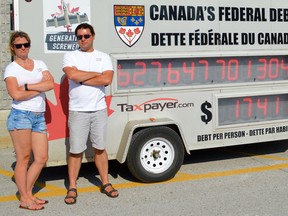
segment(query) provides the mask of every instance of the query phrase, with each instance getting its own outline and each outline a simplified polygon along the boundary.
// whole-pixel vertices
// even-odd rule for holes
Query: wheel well
[[[134,135],[139,132],[145,129],[149,128],[166,127],[174,131],[179,137],[182,142],[184,148],[186,152],[186,154],[190,154],[186,143],[184,138],[183,140],[183,135],[178,125],[172,122],[168,123],[166,119],[165,122],[163,120],[163,124],[144,124],[140,125],[137,121],[136,124],[131,124],[127,125],[126,130],[126,134],[124,131],[125,136],[122,137],[121,143],[117,153],[116,158],[120,163],[124,163],[126,160],[127,155],[130,148],[131,140]]]
[[[183,145],[184,143],[184,148],[185,146],[184,141],[180,132],[179,127],[178,129],[177,125],[173,124],[166,124],[168,125],[164,124],[166,125],[162,125],[148,126],[138,127],[134,130],[132,135],[133,135],[138,132],[146,128],[153,127],[168,127],[176,132],[179,136],[182,141]]]

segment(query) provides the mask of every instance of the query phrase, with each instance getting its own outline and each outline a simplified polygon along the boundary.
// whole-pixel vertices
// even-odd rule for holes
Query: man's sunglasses
[[[86,34],[84,35],[77,35],[77,40],[82,40],[83,36],[85,39],[89,39],[92,35]]]
[[[23,45],[25,48],[29,48],[30,47],[30,43],[28,42],[29,43],[19,44],[14,44],[15,48],[17,49],[21,49]]]

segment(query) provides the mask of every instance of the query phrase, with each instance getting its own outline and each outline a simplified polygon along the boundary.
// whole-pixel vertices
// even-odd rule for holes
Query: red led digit
[[[271,58],[269,62],[269,70],[268,75],[269,73],[269,79],[277,79],[279,75],[279,59],[275,58]]]
[[[127,72],[122,71],[122,67],[121,64],[118,64],[118,69],[117,73],[118,79],[118,86],[124,87],[129,85],[130,81],[130,74]]]
[[[283,58],[281,61],[281,68],[284,70],[286,70],[286,76],[288,73],[288,64],[287,67]]]
[[[236,59],[232,59],[228,61],[228,65],[227,78],[228,80],[233,81],[238,79],[239,71],[239,61]],[[234,72],[232,76],[232,71],[231,67],[234,68],[235,68],[233,72]]]
[[[178,70],[174,70],[171,62],[170,64],[169,62],[168,67],[168,73],[167,80],[168,78],[168,83],[179,83],[180,78],[180,74]]]
[[[247,98],[243,98],[243,102],[247,103],[248,107],[248,112],[247,113],[248,117],[251,117],[252,115],[252,109],[253,101],[251,97],[245,97]]]
[[[275,102],[275,114],[278,115],[279,113],[279,109],[280,99],[278,95]]]
[[[144,85],[144,82],[142,81],[137,80],[138,77],[142,77],[145,76],[146,72],[146,63],[144,62],[137,61],[135,64],[135,66],[139,66],[143,69],[140,71],[138,71],[134,72],[133,77],[133,84],[136,85]]]
[[[206,80],[208,80],[209,76],[209,62],[206,60],[199,60],[199,64],[204,64],[205,65],[204,78]]]
[[[191,66],[189,70],[187,67],[186,62],[183,62],[182,67],[183,72],[185,73],[189,73],[190,75],[190,80],[194,80],[195,72],[195,63],[193,62],[191,62]]]
[[[237,98],[235,106],[235,116],[236,120],[239,119],[240,107],[240,102]]]
[[[217,60],[216,62],[222,65],[221,76],[223,81],[224,79],[225,81],[225,76],[226,66],[226,62],[225,61],[220,59],[221,60]]]
[[[260,98],[257,99],[257,108],[264,110],[263,111],[264,116],[268,115],[267,114],[267,110],[268,100],[266,97],[262,100],[262,102]]]
[[[257,60],[261,63],[263,63],[263,65],[258,67],[258,71],[262,72],[262,75],[260,75],[256,78],[260,79],[264,79],[266,78],[267,68],[267,60],[263,58],[259,58],[261,59]]]
[[[248,62],[248,69],[247,74],[248,72],[247,76],[249,80],[251,77],[251,70],[252,62],[250,59]]]
[[[152,64],[150,65],[157,66],[157,82],[160,83],[161,81],[161,76],[162,68],[162,64],[158,61],[154,61],[150,63]]]

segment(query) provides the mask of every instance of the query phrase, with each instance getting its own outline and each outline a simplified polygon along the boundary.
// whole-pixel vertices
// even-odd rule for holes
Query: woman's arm
[[[7,77],[5,80],[6,86],[8,93],[13,99],[18,100],[26,100],[30,99],[34,97],[42,92],[48,91],[54,88],[54,80],[52,76],[49,71],[44,71],[43,74],[43,78],[41,82],[33,84],[28,84],[27,87],[28,90],[25,89],[25,85],[22,86],[18,86],[18,83],[16,77]]]
[[[38,83],[32,84],[28,84],[27,87],[29,91],[33,91],[44,92],[51,90],[54,88],[54,78],[52,76],[49,71],[44,71],[42,72],[43,76],[42,81]]]
[[[37,95],[41,93],[37,91],[25,91],[25,87],[23,86],[18,87],[18,83],[16,77],[7,77],[5,80],[7,91],[8,89],[8,93],[13,99],[18,100],[27,100],[31,98],[36,96]]]

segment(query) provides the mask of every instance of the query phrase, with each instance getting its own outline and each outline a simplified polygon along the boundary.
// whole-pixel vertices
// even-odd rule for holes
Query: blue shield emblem
[[[142,34],[144,29],[145,17],[145,13],[144,6],[136,5],[114,5],[114,23],[116,31],[118,35],[121,39],[127,46],[131,47],[138,41]]]

